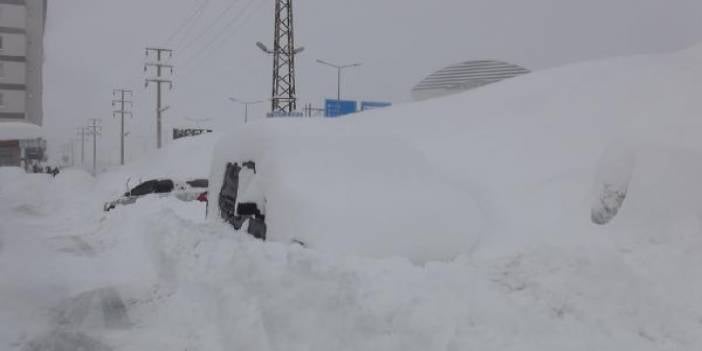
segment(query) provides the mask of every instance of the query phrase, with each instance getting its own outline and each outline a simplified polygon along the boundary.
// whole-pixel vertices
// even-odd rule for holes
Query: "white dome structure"
[[[525,74],[530,73],[529,70],[520,66],[499,61],[491,60],[479,60],[475,61],[469,61],[449,66],[438,71],[428,76],[412,89],[412,95],[414,100],[419,101],[454,94],[497,82],[506,79]]]

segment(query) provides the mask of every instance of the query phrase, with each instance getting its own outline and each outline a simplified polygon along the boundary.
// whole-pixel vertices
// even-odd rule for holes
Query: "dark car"
[[[126,205],[135,203],[138,199],[147,195],[154,194],[161,196],[173,196],[183,201],[206,201],[206,196],[209,183],[207,179],[195,179],[182,182],[176,182],[170,179],[153,179],[141,183],[123,194],[123,196],[104,205],[104,211],[109,211],[119,205]]]

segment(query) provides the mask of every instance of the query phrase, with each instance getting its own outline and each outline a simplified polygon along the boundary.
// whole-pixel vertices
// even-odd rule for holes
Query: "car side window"
[[[130,196],[141,196],[153,193],[158,182],[157,180],[151,180],[146,182],[145,182],[137,186],[130,191]]]

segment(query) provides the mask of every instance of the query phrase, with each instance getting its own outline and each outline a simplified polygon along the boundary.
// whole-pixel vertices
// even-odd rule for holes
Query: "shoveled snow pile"
[[[205,139],[192,139],[191,147],[174,145],[157,154],[157,161],[127,167],[93,180],[79,171],[64,172],[55,179],[0,167],[0,349],[15,350],[437,350],[612,350],[702,350],[702,234],[700,186],[702,143],[696,135],[702,130],[702,103],[696,96],[702,85],[702,47],[675,54],[626,58],[575,65],[522,77],[462,95],[362,114],[338,121],[267,121],[226,139],[217,149],[212,167],[216,176],[223,161],[257,157],[275,241],[263,243],[216,221],[204,222],[202,206],[187,207],[173,199],[148,198],[109,214],[100,213],[108,188],[122,189],[126,175],[167,176],[171,171],[186,176],[192,169],[190,161],[211,157]],[[627,196],[618,214],[606,227],[591,224],[591,209],[602,182],[626,180]],[[417,186],[417,199],[436,198],[428,210],[436,225],[430,230],[421,216],[415,229],[401,213],[412,217],[421,211],[411,195],[399,191]],[[389,212],[380,217],[358,204],[377,197]],[[286,242],[285,236],[309,235],[315,245],[305,248]],[[332,178],[343,174],[354,179],[348,190],[343,188],[345,178]],[[407,231],[406,240],[398,241],[400,230]],[[356,210],[364,215],[355,225]],[[336,204],[341,196],[348,207]]]

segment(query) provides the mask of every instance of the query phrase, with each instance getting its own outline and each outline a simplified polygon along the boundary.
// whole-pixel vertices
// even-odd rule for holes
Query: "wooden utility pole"
[[[83,167],[85,160],[85,138],[87,135],[87,128],[85,127],[79,127],[81,128],[77,128],[78,136],[80,137],[81,145],[81,164]]]
[[[87,135],[93,136],[93,167],[92,172],[93,176],[97,176],[97,168],[96,164],[97,156],[97,142],[96,144],[97,137],[101,135],[102,127],[98,125],[102,120],[94,118],[89,120],[89,125],[87,128]]]
[[[125,164],[125,115],[133,116],[132,112],[128,110],[126,104],[133,108],[133,102],[125,99],[128,97],[132,97],[134,93],[130,90],[120,89],[114,89],[113,92],[113,97],[119,97],[119,99],[112,101],[112,107],[119,105],[119,110],[113,111],[113,117],[119,115],[121,116],[120,143],[120,164],[123,165]]]
[[[169,64],[164,63],[165,55],[167,53],[169,58],[172,58],[173,50],[162,48],[146,48],[146,57],[149,58],[152,54],[156,54],[156,62],[147,62],[144,67],[144,71],[147,72],[150,67],[156,67],[156,76],[153,78],[147,78],[145,81],[145,86],[148,87],[150,83],[155,83],[157,87],[156,119],[157,121],[157,148],[162,148],[162,113],[166,111],[170,106],[162,107],[162,84],[168,84],[170,89],[174,88],[172,80],[168,79],[164,76],[164,68],[170,70],[170,74],[173,75],[173,66]]]

